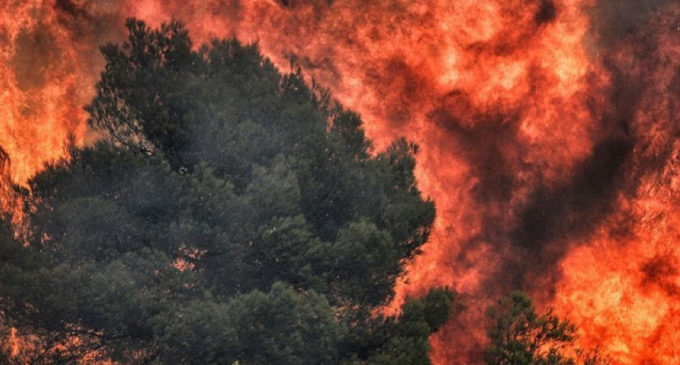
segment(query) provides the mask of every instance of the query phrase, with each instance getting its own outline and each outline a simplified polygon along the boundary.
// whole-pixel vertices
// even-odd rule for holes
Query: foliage
[[[447,320],[455,297],[452,291],[437,289],[431,290],[422,300],[407,300],[402,309],[402,313],[398,316],[384,317],[380,316],[371,320],[367,326],[354,333],[347,345],[355,355],[352,364],[386,365],[393,364],[409,364],[430,365],[428,356],[430,349],[428,338],[430,334],[436,332]]]
[[[493,365],[609,365],[608,359],[600,354],[597,349],[591,352],[585,352],[574,347],[574,342],[577,336],[575,326],[566,320],[562,320],[549,309],[545,314],[537,314],[530,299],[521,293],[516,292],[498,301],[498,305],[490,308],[488,314],[492,324],[488,332],[490,343],[486,353],[486,365]]]
[[[417,147],[400,139],[384,152],[374,153],[361,128],[359,115],[330,104],[327,94],[308,88],[299,69],[283,75],[260,54],[256,44],[244,46],[235,40],[219,40],[195,50],[183,25],[175,22],[155,30],[132,18],[127,23],[129,38],[122,46],[109,44],[101,48],[107,63],[89,107],[90,125],[107,138],[87,148],[71,148],[70,158],[52,164],[30,182],[29,206],[30,232],[26,244],[4,243],[0,255],[0,308],[10,324],[35,341],[36,354],[28,361],[37,364],[72,364],[104,358],[125,364],[428,364],[428,336],[439,328],[447,316],[453,297],[449,291],[437,289],[421,300],[409,300],[399,316],[375,317],[371,314],[391,299],[396,278],[428,237],[434,217],[433,203],[422,199],[413,175]]]

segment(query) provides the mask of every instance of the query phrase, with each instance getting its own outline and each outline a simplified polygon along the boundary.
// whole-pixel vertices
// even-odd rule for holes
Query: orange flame
[[[9,338],[11,348],[10,349],[10,356],[12,357],[16,357],[19,355],[20,351],[20,344],[19,340],[17,336],[17,330],[16,328],[12,328],[10,334],[10,340]]]
[[[85,115],[82,107],[91,96],[96,75],[94,71],[102,65],[92,65],[83,54],[88,48],[97,49],[97,45],[82,44],[77,30],[70,29],[69,19],[55,10],[55,1],[41,0],[19,1],[3,1],[0,7],[0,66],[0,145],[6,150],[11,160],[11,175],[15,183],[23,184],[47,162],[62,157],[67,137],[71,134],[80,145],[84,142],[87,131],[84,123]]]
[[[680,105],[677,68],[680,55],[680,7],[674,6],[650,23],[642,36],[629,40],[616,56],[631,74],[647,82],[634,117],[633,130],[640,138],[630,169],[627,185],[637,186],[633,194],[620,194],[614,211],[606,221],[601,224],[587,243],[569,252],[561,265],[564,274],[557,286],[555,304],[559,310],[571,316],[581,327],[582,341],[588,343],[603,343],[603,348],[623,364],[674,364],[680,359],[680,335],[677,330],[680,323],[680,254],[677,243],[680,239],[680,213],[677,208],[680,197],[680,150],[678,116],[674,112]],[[654,45],[652,53],[644,55],[643,61],[633,59],[632,55],[650,44]]]
[[[678,6],[671,3],[658,11],[627,37],[611,40],[597,31],[598,9],[611,0],[466,0],[450,2],[431,0],[333,0],[170,1],[150,0],[40,0],[11,1],[0,4],[0,84],[0,144],[10,156],[13,181],[23,183],[47,161],[61,157],[66,136],[73,133],[80,144],[89,139],[81,106],[88,101],[102,60],[96,56],[96,47],[106,40],[119,40],[122,17],[137,16],[155,25],[175,17],[185,21],[197,43],[232,35],[246,41],[258,40],[264,53],[284,69],[293,55],[311,77],[331,90],[337,99],[363,114],[367,132],[379,150],[401,135],[420,144],[416,174],[420,188],[437,203],[438,215],[433,236],[400,284],[392,308],[397,308],[406,295],[417,295],[433,285],[450,285],[462,292],[466,308],[432,339],[436,364],[478,364],[484,308],[504,291],[519,288],[529,291],[543,306],[552,305],[580,325],[583,345],[600,344],[622,364],[668,364],[678,358],[676,327],[680,324],[680,261],[675,245],[680,217],[674,208],[678,195],[680,145],[674,141],[680,130],[675,112],[680,95]]]

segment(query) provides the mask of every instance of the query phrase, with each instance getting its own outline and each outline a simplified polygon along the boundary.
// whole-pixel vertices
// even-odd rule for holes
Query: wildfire
[[[360,112],[377,150],[401,135],[420,144],[417,175],[420,188],[437,203],[438,214],[434,235],[397,289],[394,308],[409,294],[418,294],[435,285],[453,286],[463,294],[463,308],[432,341],[436,364],[478,364],[484,308],[506,290],[525,289],[544,306],[552,305],[580,325],[583,345],[601,344],[620,364],[671,364],[679,355],[680,253],[676,247],[680,214],[676,209],[680,184],[680,126],[676,112],[680,98],[680,6],[669,1],[555,0],[465,0],[450,2],[431,0],[343,0],[327,1],[295,0],[169,0],[9,0],[0,6],[0,144],[10,157],[13,181],[23,183],[46,162],[63,156],[63,144],[71,134],[80,145],[89,139],[82,107],[88,100],[102,63],[96,48],[104,42],[119,40],[123,18],[134,15],[156,25],[174,17],[185,21],[197,42],[233,35],[244,41],[258,41],[264,53],[285,70],[293,57],[317,83],[329,88],[340,102]]]
[[[677,60],[680,55],[680,8],[675,7],[655,19],[644,32],[628,40],[616,57],[629,77],[642,81],[645,85],[638,100],[639,105],[632,115],[631,129],[638,140],[626,177],[626,185],[630,189],[619,192],[614,212],[596,230],[586,244],[569,252],[562,263],[563,277],[558,283],[555,301],[557,308],[571,316],[582,328],[583,341],[602,344],[616,359],[625,364],[673,364],[680,358],[678,326],[680,326],[680,254],[677,243],[680,238],[680,213],[677,209],[680,195],[680,150],[678,117],[675,113],[679,104]],[[653,53],[638,59],[630,59],[643,49],[651,47]]]
[[[95,69],[82,54],[87,46],[96,49],[97,45],[88,45],[76,39],[81,31],[73,28],[66,16],[56,10],[54,1],[43,1],[39,0],[23,1],[8,0],[0,4],[0,63],[0,144],[7,152],[11,161],[11,176],[16,183],[23,183],[47,162],[63,156],[65,141],[70,134],[81,144],[86,136],[85,114],[81,107],[90,97],[96,75]]]

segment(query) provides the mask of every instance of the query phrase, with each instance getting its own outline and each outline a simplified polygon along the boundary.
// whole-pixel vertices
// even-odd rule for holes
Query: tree
[[[530,299],[520,292],[515,292],[509,296],[501,299],[496,306],[490,308],[488,314],[492,324],[488,332],[490,343],[486,353],[486,365],[493,365],[605,365],[609,364],[608,359],[600,354],[597,349],[590,352],[585,352],[575,347],[574,342],[577,337],[575,326],[566,320],[562,320],[549,310],[544,314],[538,314],[532,304]]]
[[[423,298],[419,300],[407,299],[400,315],[387,317],[379,316],[369,321],[368,325],[353,333],[346,345],[350,347],[353,357],[351,365],[365,364],[370,365],[409,364],[427,365],[431,364],[428,355],[430,350],[429,335],[436,332],[447,320],[456,295],[447,290],[433,289]]]
[[[400,139],[384,152],[374,153],[361,128],[360,116],[330,103],[326,93],[307,87],[299,68],[282,75],[259,51],[256,44],[244,46],[234,39],[215,41],[194,51],[187,31],[177,22],[151,30],[142,21],[128,20],[129,38],[122,46],[109,44],[101,48],[107,63],[89,107],[89,124],[106,138],[90,147],[70,149],[70,157],[50,165],[29,182],[31,193],[25,195],[30,226],[25,245],[12,246],[21,260],[0,257],[0,309],[11,324],[34,340],[39,351],[28,361],[36,364],[81,363],[102,357],[123,364],[306,364],[385,363],[399,347],[399,363],[428,364],[428,336],[442,324],[452,303],[452,292],[437,289],[421,300],[410,299],[399,316],[374,318],[373,313],[392,298],[395,281],[428,237],[434,217],[434,203],[423,199],[413,176],[416,146]]]

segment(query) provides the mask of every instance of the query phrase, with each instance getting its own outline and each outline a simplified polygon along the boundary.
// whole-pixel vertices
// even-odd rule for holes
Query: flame
[[[462,293],[464,308],[432,339],[435,364],[478,364],[484,337],[484,308],[507,290],[525,289],[543,306],[555,306],[559,313],[569,315],[581,329],[583,346],[600,344],[622,364],[668,364],[677,358],[680,288],[679,255],[675,246],[680,215],[675,211],[680,176],[677,109],[680,92],[679,61],[680,7],[668,1],[655,0],[655,10],[631,1],[593,0],[464,0],[452,2],[432,0],[341,0],[327,1],[295,0],[168,0],[51,0],[11,1],[0,4],[0,135],[0,144],[10,156],[12,180],[22,184],[46,162],[63,156],[63,143],[71,133],[79,145],[95,138],[85,127],[82,107],[89,99],[102,62],[96,48],[105,41],[120,41],[122,18],[135,15],[155,26],[174,17],[186,22],[196,43],[233,35],[244,41],[258,41],[264,53],[285,71],[292,56],[320,84],[330,89],[338,100],[362,114],[368,134],[379,151],[401,135],[420,144],[416,174],[420,189],[437,203],[438,214],[433,235],[396,289],[396,298],[387,310],[395,310],[407,295],[418,295],[431,286],[451,285]],[[630,18],[635,26],[619,26]]]
[[[680,238],[680,213],[677,209],[680,196],[680,142],[678,138],[678,118],[674,111],[679,105],[677,62],[680,56],[680,7],[674,7],[653,21],[642,36],[631,39],[616,56],[625,71],[638,79],[644,79],[648,85],[641,91],[639,106],[633,116],[632,129],[639,139],[629,170],[626,186],[637,186],[633,193],[620,192],[613,214],[599,226],[587,243],[569,252],[561,264],[564,275],[557,285],[556,307],[581,324],[582,342],[603,344],[603,348],[624,364],[675,364],[680,357],[680,335],[677,330],[680,323],[680,251],[677,244]],[[631,58],[639,49],[653,44],[653,51],[641,60]]]
[[[11,162],[11,175],[16,183],[23,183],[47,162],[63,156],[63,147],[68,135],[72,134],[79,143],[83,142],[86,131],[83,121],[85,117],[82,106],[92,93],[94,75],[81,64],[82,60],[79,54],[82,50],[69,33],[68,27],[59,25],[64,21],[54,9],[53,2],[34,0],[30,1],[5,1],[0,6],[3,15],[0,19],[0,107],[0,144],[8,152]]]
[[[11,328],[9,341],[10,343],[10,356],[14,358],[18,356],[20,352],[20,344],[19,340],[17,336],[17,329],[15,328]]]

